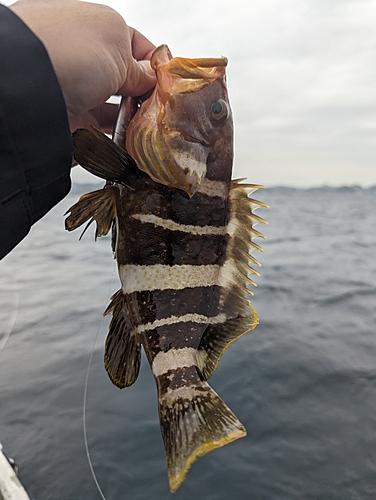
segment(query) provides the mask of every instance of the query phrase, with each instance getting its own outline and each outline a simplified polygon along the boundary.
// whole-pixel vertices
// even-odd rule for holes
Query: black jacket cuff
[[[71,184],[70,175],[73,148],[65,102],[57,78],[45,47],[20,18],[9,9],[0,4],[0,206],[0,258],[7,254],[29,232],[31,225],[41,218],[69,192]]]

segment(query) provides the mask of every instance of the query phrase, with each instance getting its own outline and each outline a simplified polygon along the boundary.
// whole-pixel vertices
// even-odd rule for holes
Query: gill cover
[[[213,133],[214,129],[220,127],[227,120],[232,118],[227,96],[225,80],[226,57],[197,59],[173,58],[167,46],[163,45],[154,51],[150,65],[156,70],[157,84],[150,98],[143,103],[131,122],[127,130],[126,149],[135,160],[139,169],[147,173],[154,181],[170,187],[181,189],[191,196],[197,191],[207,172],[207,159],[209,154],[215,147],[215,142],[218,137],[218,130]],[[204,88],[217,81],[222,94],[213,99],[210,92],[203,92]]]

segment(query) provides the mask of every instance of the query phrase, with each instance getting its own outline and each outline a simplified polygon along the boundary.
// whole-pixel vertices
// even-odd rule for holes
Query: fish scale
[[[164,444],[171,492],[177,490],[196,458],[214,449],[244,436],[246,432],[242,424],[206,381],[214,372],[223,353],[233,341],[254,328],[258,323],[257,312],[249,305],[247,284],[253,284],[247,274],[258,274],[249,264],[258,262],[248,254],[251,249],[261,250],[252,240],[262,236],[252,225],[265,221],[253,213],[254,209],[265,205],[248,197],[248,193],[260,187],[231,180],[233,129],[224,73],[227,59],[173,59],[165,45],[155,51],[151,61],[157,73],[158,84],[150,99],[142,104],[132,120],[121,110],[120,114],[124,129],[117,125],[117,145],[98,131],[79,130],[74,135],[76,160],[84,167],[107,180],[106,188],[83,196],[69,211],[65,227],[71,231],[85,222],[96,221],[98,237],[114,228],[114,250],[118,265],[121,288],[113,297],[104,314],[112,314],[105,350],[105,367],[113,383],[121,388],[131,385],[137,380],[143,346],[157,384],[160,425]],[[197,158],[187,166],[187,156]],[[195,120],[202,120],[196,126],[200,133],[195,134]]]

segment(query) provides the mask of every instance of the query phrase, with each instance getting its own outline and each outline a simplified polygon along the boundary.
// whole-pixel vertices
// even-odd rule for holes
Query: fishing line
[[[12,310],[9,316],[8,325],[9,326],[5,326],[5,329],[2,335],[0,333],[0,352],[4,348],[10,336],[16,321],[18,311],[19,307],[19,289],[18,282],[13,272],[11,270],[11,274],[13,279],[13,287],[11,287],[11,291],[13,289],[15,293],[14,294],[15,299],[14,301]],[[9,287],[7,287],[7,295],[9,295]]]
[[[90,454],[87,436],[86,417],[87,396],[88,384],[89,375],[93,358],[95,346],[102,326],[103,320],[103,316],[102,316],[96,335],[94,339],[93,345],[91,350],[89,362],[87,370],[85,384],[83,402],[83,429],[84,439],[86,454],[90,470],[94,481],[102,500],[107,500],[99,484],[98,480],[96,476]],[[111,289],[113,285],[115,275],[116,267],[116,262],[114,262],[112,277],[107,295],[106,304],[108,304],[111,293]]]

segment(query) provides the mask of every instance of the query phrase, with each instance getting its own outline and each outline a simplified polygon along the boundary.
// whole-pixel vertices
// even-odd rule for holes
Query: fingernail
[[[144,73],[153,78],[156,78],[156,76],[155,72],[150,65],[150,60],[143,60],[138,63],[142,66]]]

